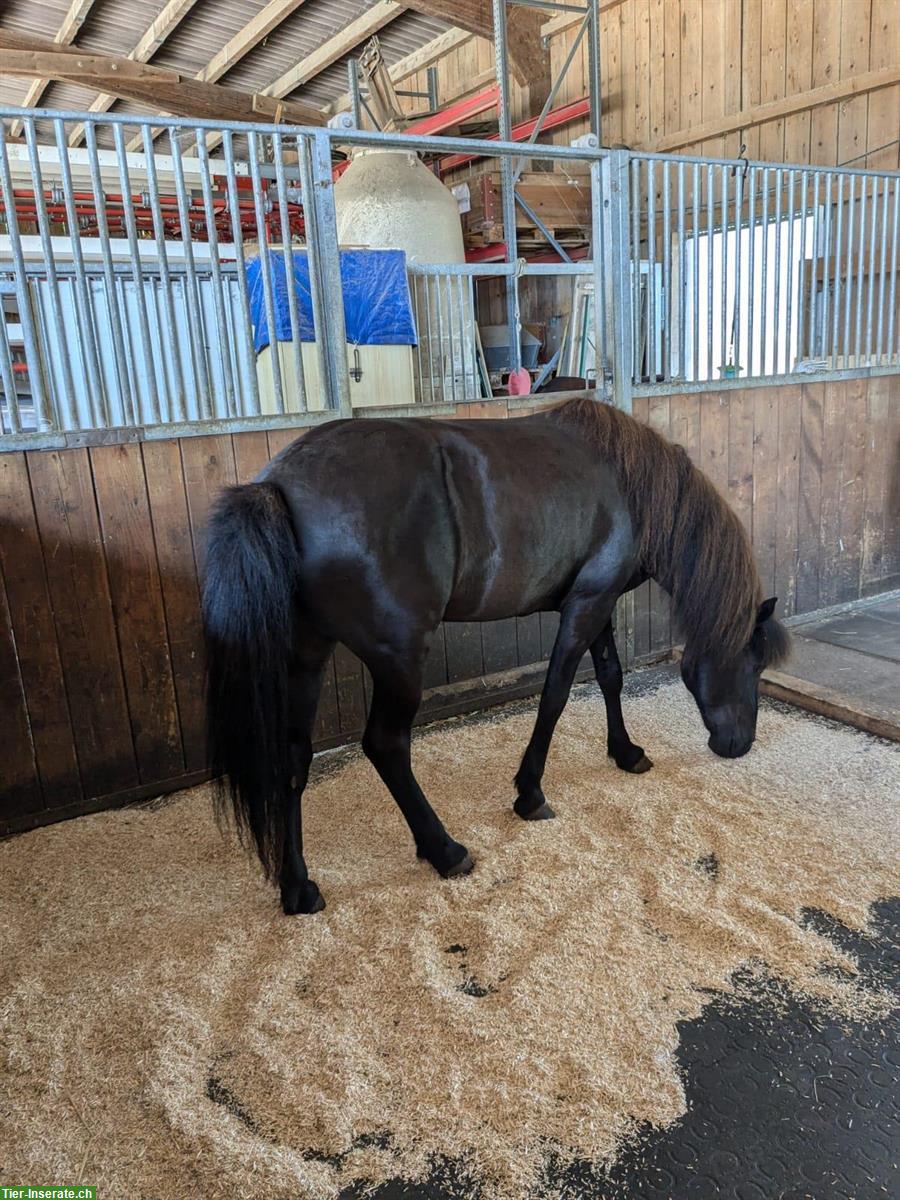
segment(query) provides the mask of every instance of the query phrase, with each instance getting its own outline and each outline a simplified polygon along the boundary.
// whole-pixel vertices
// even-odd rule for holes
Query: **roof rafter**
[[[279,100],[306,83],[389,23],[409,5],[391,0],[378,0],[369,9],[318,47],[270,84],[262,89],[261,95]],[[207,139],[208,149],[218,145],[222,139],[220,134],[211,134]]]
[[[75,39],[96,0],[73,0],[53,40],[56,45],[70,45]],[[29,87],[22,106],[27,109],[37,107],[45,90],[52,80],[45,78],[34,80]],[[12,124],[10,133],[14,136],[20,136],[23,126],[22,120],[16,120]]]
[[[199,0],[168,0],[168,2],[146,30],[132,50],[128,53],[127,58],[139,63],[147,63],[156,53],[175,29]],[[88,108],[92,112],[104,112],[112,108],[118,98],[115,94],[104,92],[95,98]],[[76,147],[81,141],[84,134],[84,124],[77,124],[69,135],[69,146]]]
[[[438,35],[427,43],[396,62],[387,72],[395,84],[404,81],[412,75],[431,66],[451,51],[472,40],[476,35],[466,30],[452,28]],[[329,112],[336,113],[347,110],[352,102],[349,92],[336,99],[329,107]]]
[[[210,83],[216,82],[241,60],[290,15],[303,4],[306,0],[271,0],[268,4],[249,21],[238,32],[194,77],[197,81]],[[128,151],[136,151],[143,148],[143,138],[139,134],[128,143]],[[152,136],[156,138],[161,130],[155,129]]]

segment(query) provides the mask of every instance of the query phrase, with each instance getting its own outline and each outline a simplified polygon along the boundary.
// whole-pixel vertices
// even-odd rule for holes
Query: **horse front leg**
[[[594,601],[586,605],[573,606],[563,610],[540,700],[535,726],[514,781],[517,793],[513,809],[522,819],[532,820],[547,819],[555,816],[540,786],[554,730],[567,702],[579,663],[611,615],[613,602]]]
[[[605,701],[607,718],[607,751],[620,769],[633,773],[644,773],[652,767],[652,763],[646,755],[643,748],[632,743],[625,726],[621,704],[621,694],[623,683],[623,673],[615,642],[613,626],[611,620],[592,644],[590,650],[597,680]]]

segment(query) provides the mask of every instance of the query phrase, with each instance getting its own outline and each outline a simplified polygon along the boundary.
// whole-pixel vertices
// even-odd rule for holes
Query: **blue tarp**
[[[412,313],[404,252],[400,250],[348,250],[340,252],[340,259],[347,342],[358,345],[415,345],[417,337]],[[277,337],[278,341],[290,341],[292,336],[286,271],[283,253],[276,250],[269,254]],[[247,261],[247,281],[254,332],[254,345],[257,353],[270,342],[265,306],[261,258],[254,258]],[[315,341],[307,253],[304,249],[292,252],[293,269],[299,313],[301,341]]]

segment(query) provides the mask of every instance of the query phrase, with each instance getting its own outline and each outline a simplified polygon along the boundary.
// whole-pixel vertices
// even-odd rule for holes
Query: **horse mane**
[[[670,593],[678,622],[693,653],[738,654],[751,640],[761,602],[761,586],[750,543],[741,521],[709,480],[692,463],[683,447],[670,443],[646,425],[606,403],[587,397],[572,399],[546,413],[547,418],[588,440],[614,469],[639,537],[639,559],[642,569]],[[788,648],[788,634],[774,619],[765,622],[765,665],[770,665],[784,657]]]

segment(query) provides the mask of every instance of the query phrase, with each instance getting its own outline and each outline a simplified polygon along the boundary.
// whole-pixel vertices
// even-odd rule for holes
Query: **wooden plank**
[[[796,610],[798,544],[799,480],[799,464],[801,444],[801,412],[802,390],[800,385],[778,387],[779,427],[777,478],[775,579],[774,592],[779,598],[778,611],[781,616],[791,616]]]
[[[334,650],[334,668],[335,692],[340,732],[350,737],[358,736],[365,726],[367,706],[363,681],[363,668],[360,659],[340,643]]]
[[[509,61],[515,81],[527,86],[541,79],[548,73],[549,61],[540,30],[545,20],[539,12],[520,6],[510,7],[507,16],[507,44]],[[466,29],[484,39],[493,40],[493,26],[491,5],[482,0],[404,0],[405,7],[460,28]]]
[[[307,431],[305,429],[287,428],[286,429],[270,430],[266,433],[270,458],[274,457],[282,450],[304,436]]]
[[[860,575],[864,506],[863,474],[865,469],[867,381],[863,378],[846,381],[842,419],[844,432],[841,472],[840,507],[840,549],[838,565],[838,603],[856,599],[860,594]]]
[[[582,21],[583,17],[580,13],[565,12],[548,20],[541,26],[540,33],[542,37],[549,38],[569,29]],[[628,2],[628,0],[598,0],[598,8],[601,15]]]
[[[729,393],[708,392],[701,395],[700,416],[700,437],[698,467],[712,481],[723,496],[727,495],[729,478]]]
[[[863,474],[863,486],[864,492],[861,543],[860,590],[863,595],[885,577],[885,539],[886,515],[891,502],[892,473],[897,472],[893,457],[898,431],[892,431],[890,421],[891,377],[878,376],[867,380],[866,397],[865,454]]]
[[[123,672],[135,754],[141,784],[182,774],[185,769],[162,595],[140,445],[134,443],[92,448],[90,457]]]
[[[41,811],[44,807],[42,791],[38,775],[28,718],[24,688],[19,670],[10,614],[2,579],[0,579],[0,710],[3,714],[3,785],[0,789],[0,819],[6,821],[23,814]]]
[[[809,711],[852,726],[879,737],[900,741],[900,729],[894,722],[862,710],[851,702],[850,697],[819,684],[815,684],[783,672],[769,670],[764,673],[759,689],[763,694]]]
[[[738,112],[742,108],[741,90],[741,68],[743,5],[742,0],[724,0],[725,13],[724,17],[723,68],[724,76],[723,87],[724,101],[722,113],[727,114]],[[723,149],[725,156],[734,158],[740,154],[743,141],[742,131],[738,130],[724,138]]]
[[[490,674],[514,668],[517,664],[517,639],[515,617],[481,623],[483,667],[484,674]]]
[[[605,145],[621,145],[624,138],[622,100],[622,33],[620,21],[620,10],[601,14],[601,56],[604,61],[601,70],[601,78],[605,80],[606,106],[603,121],[603,138]]]
[[[621,138],[626,147],[637,144],[635,125],[635,7],[633,0],[629,4],[620,6],[615,15],[619,27],[620,53],[619,106],[621,114]]]
[[[767,107],[785,105],[786,65],[787,5],[781,0],[762,0],[761,13],[761,31],[760,106],[757,112],[765,111]],[[777,120],[765,125],[760,131],[760,157],[767,161],[782,162],[784,158],[784,121]]]
[[[82,797],[77,758],[38,530],[24,453],[0,453],[0,510],[4,514],[0,534],[0,570],[4,579],[12,631],[27,707],[27,713],[45,805],[55,808],[79,802]]]
[[[753,521],[752,542],[764,595],[774,595],[777,531],[778,429],[779,413],[777,387],[762,387],[754,391],[753,501]]]
[[[861,164],[871,169],[896,170],[900,164],[900,147],[897,142],[900,107],[900,85],[871,94],[868,99],[868,113],[865,163]],[[872,0],[869,68],[873,71],[900,61],[900,8],[896,0]]]
[[[664,131],[665,135],[671,135],[682,128],[681,109],[681,69],[682,65],[681,52],[681,0],[667,0],[664,4],[664,48],[665,114]]]
[[[813,0],[791,0],[787,7],[786,46],[786,96],[792,96],[809,90],[813,87],[812,72],[812,44],[814,13]],[[809,161],[811,120],[811,112],[804,112],[786,118],[784,125],[784,160],[789,163],[805,163]]]
[[[534,613],[527,616],[516,618],[517,654],[517,661],[519,666],[527,666],[541,660],[540,617],[538,613]]]
[[[145,441],[142,448],[149,506],[166,618],[183,751],[187,770],[196,772],[206,765],[206,752],[203,642],[199,595],[189,513],[179,441],[173,440]]]
[[[149,25],[127,57],[135,62],[141,63],[148,62],[154,56],[170,35],[196,4],[198,0],[169,0]],[[100,113],[109,111],[116,102],[117,98],[114,94],[103,92],[94,99],[88,108],[90,112]],[[83,138],[84,125],[79,122],[70,133],[68,141],[69,146],[78,146]]]
[[[633,0],[634,38],[634,52],[633,75],[629,83],[631,94],[630,106],[632,111],[633,129],[631,135],[633,145],[647,144],[651,118],[651,21],[650,12],[652,0]]]
[[[819,87],[839,77],[840,61],[841,30],[834,0],[814,0],[812,40],[812,66],[811,83],[813,88]],[[838,107],[836,103],[821,106],[811,112],[810,147],[810,162],[819,165],[831,165],[837,162]]]
[[[72,0],[58,31],[53,38],[53,42],[58,45],[68,45],[75,41],[96,0]],[[26,109],[38,107],[44,92],[52,81],[47,78],[34,79],[20,105]],[[10,134],[16,138],[22,134],[23,124],[22,120],[16,120],[11,123]]]
[[[477,678],[485,673],[484,666],[480,625],[474,622],[448,622],[444,627],[446,649],[448,682],[453,683],[460,680]]]
[[[727,135],[737,129],[755,126],[766,126],[761,135],[760,157],[765,157],[765,149],[769,150],[770,157],[783,146],[783,122],[785,117],[839,101],[854,98],[864,100],[866,96],[883,88],[889,88],[900,82],[900,67],[891,67],[852,77],[802,93],[797,96],[777,99],[723,118],[679,131],[665,137],[651,149],[657,152],[673,151],[709,138]],[[777,86],[776,71],[779,56],[775,55],[774,64],[767,73],[773,77],[768,86]],[[859,137],[862,123],[853,123],[854,139]],[[782,161],[780,153],[773,161]],[[774,132],[767,127],[774,123]]]
[[[760,103],[761,88],[762,0],[744,0],[743,5],[741,39],[741,97],[740,106],[742,111],[758,107]],[[760,127],[742,127],[739,132],[742,140],[747,147],[747,154],[750,159],[760,159]]]
[[[801,429],[799,471],[798,550],[797,587],[795,612],[800,613],[814,611],[820,606],[819,589],[821,500],[822,492],[823,420],[824,384],[808,383],[801,387]]]
[[[712,120],[725,115],[725,58],[726,12],[731,0],[721,0],[713,19],[703,20],[703,7],[700,6],[700,24],[688,34],[688,42],[682,46],[682,53],[690,54],[696,62],[695,69],[700,80],[700,105],[699,114],[696,106],[685,109],[683,104],[683,120],[688,124]],[[699,144],[698,154],[719,157],[724,154],[724,138],[714,137]],[[686,23],[690,25],[690,17]]]
[[[219,494],[222,488],[236,483],[236,474],[231,437],[226,434],[185,438],[180,441],[184,483],[187,498],[191,532],[197,575],[202,577],[206,517],[211,506]]]
[[[751,390],[738,390],[729,393],[728,464],[728,476],[727,493],[730,504],[741,520],[748,534],[752,539],[753,517],[753,452],[754,430],[754,400]]]
[[[139,779],[127,709],[126,696],[88,454],[85,449],[31,451],[26,455],[41,540],[82,785],[85,798],[138,786]]]
[[[827,607],[836,603],[839,595],[838,565],[840,549],[841,462],[842,458],[844,425],[844,382],[829,382],[824,384],[820,530],[819,607]]]
[[[250,483],[269,461],[271,456],[266,431],[254,431],[232,434],[232,447],[236,471],[236,479],[239,484]]]
[[[665,132],[666,110],[666,91],[665,82],[666,60],[665,34],[666,28],[664,6],[664,0],[649,0],[649,48],[648,71],[649,97],[649,124],[645,144],[656,144]]]
[[[840,74],[842,82],[860,77],[869,67],[871,12],[871,0],[843,0],[840,17],[841,34],[840,57]],[[866,165],[858,159],[867,149],[868,98],[864,95],[852,94],[843,99],[838,109],[838,166],[853,161],[857,165]],[[892,65],[896,69],[894,83],[900,81],[900,69],[895,61]]]

